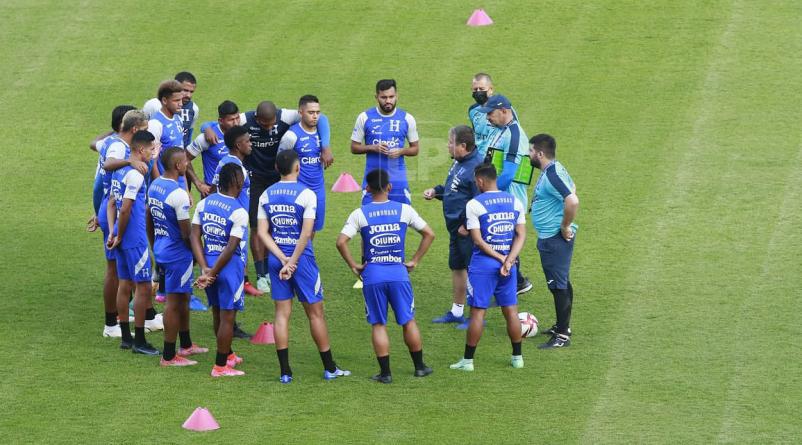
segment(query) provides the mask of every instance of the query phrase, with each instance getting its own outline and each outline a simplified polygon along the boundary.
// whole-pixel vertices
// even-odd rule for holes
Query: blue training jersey
[[[150,213],[154,231],[154,240],[153,251],[156,262],[162,264],[190,260],[192,256],[191,250],[182,237],[179,221],[188,221],[190,204],[189,196],[185,190],[179,186],[177,181],[163,177],[159,177],[151,183],[147,193]]]
[[[190,100],[184,104],[178,113],[182,123],[183,146],[186,147],[192,142],[193,127],[197,117],[196,110],[196,106],[192,100]]]
[[[208,142],[204,134],[200,134],[187,148],[187,152],[196,158],[199,156],[202,158],[203,170],[203,181],[209,185],[213,184],[215,174],[219,163],[222,158],[230,153],[224,141],[224,135],[220,127],[218,122],[208,125],[214,132],[218,139],[218,143],[211,145]]]
[[[405,147],[405,141],[414,142],[419,141],[415,120],[409,113],[397,107],[391,115],[384,115],[375,107],[365,111],[358,116],[352,135],[352,141],[363,143],[367,145],[384,144],[392,150],[398,150]],[[363,178],[363,188],[366,184],[366,176],[370,171],[381,168],[387,171],[394,189],[400,191],[408,188],[407,171],[404,156],[392,159],[382,153],[368,152],[366,156],[366,166]]]
[[[320,157],[322,147],[320,137],[316,129],[312,132],[308,132],[298,123],[292,125],[282,138],[279,145],[278,151],[293,150],[298,154],[300,165],[300,170],[298,181],[307,186],[317,193],[324,193],[324,172]]]
[[[547,166],[541,173],[536,184],[531,209],[531,215],[532,221],[539,238],[548,238],[560,232],[564,211],[564,199],[574,192],[574,182],[562,164],[555,160]],[[576,230],[577,226],[573,223],[572,227]]]
[[[214,193],[199,202],[195,209],[192,224],[201,226],[204,255],[209,266],[212,267],[232,237],[240,238],[240,242],[235,250],[231,260],[225,267],[244,267],[247,263],[247,245],[246,236],[248,229],[248,212],[240,206],[238,199],[219,193]]]
[[[363,284],[368,285],[386,282],[409,281],[408,273],[404,265],[405,259],[405,238],[407,227],[411,227],[418,231],[423,230],[427,224],[410,205],[393,201],[371,202],[352,212],[341,232],[352,239],[359,232],[362,238],[363,256],[367,264],[362,274]]]
[[[184,134],[183,125],[180,113],[174,114],[172,118],[167,118],[161,110],[152,116],[148,124],[148,130],[156,137],[157,145],[161,146],[161,151],[174,147],[184,148]],[[165,171],[160,156],[155,163],[161,175]],[[178,181],[180,186],[186,189],[187,186],[185,177],[180,176]]]
[[[222,158],[218,164],[212,181],[212,185],[219,186],[219,175],[223,166],[229,163],[235,163],[241,167],[244,177],[243,187],[238,197],[239,202],[241,207],[247,211],[249,211],[250,197],[249,199],[250,187],[250,180],[248,170],[245,169],[241,160],[235,156],[228,154]]]
[[[269,221],[270,233],[273,239],[286,256],[292,255],[300,237],[303,223],[305,219],[315,219],[316,214],[317,200],[315,193],[305,185],[299,182],[290,182],[280,181],[264,191],[259,200],[258,219]],[[302,254],[313,256],[314,254],[311,240],[309,240]]]
[[[120,248],[127,249],[138,247],[146,247],[148,243],[145,218],[146,198],[143,175],[129,165],[115,171],[112,175],[110,197],[116,200],[117,215],[115,230],[119,222],[119,215],[124,199],[129,199],[133,201],[128,222],[120,244]]]
[[[468,230],[479,229],[482,238],[495,251],[506,256],[510,251],[515,235],[515,226],[519,224],[525,224],[525,213],[524,204],[508,192],[492,191],[483,193],[473,198],[466,206],[466,226]],[[487,255],[474,245],[469,270],[473,272],[488,272],[497,273],[501,265],[498,260]]]

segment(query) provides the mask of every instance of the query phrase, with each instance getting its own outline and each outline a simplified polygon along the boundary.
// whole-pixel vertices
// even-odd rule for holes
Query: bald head
[[[273,102],[269,101],[263,101],[258,104],[256,111],[256,116],[261,117],[259,118],[270,120],[274,120],[276,116],[277,112],[277,108]]]
[[[474,81],[479,81],[489,83],[487,84],[492,85],[492,79],[490,75],[486,73],[482,72],[478,72],[480,73],[475,74],[473,78]]]

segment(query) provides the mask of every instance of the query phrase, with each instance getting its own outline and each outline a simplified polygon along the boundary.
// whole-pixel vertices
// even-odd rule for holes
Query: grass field
[[[1,2],[0,69],[0,185],[0,244],[4,253],[0,266],[0,443],[319,443],[799,443],[802,439],[802,368],[799,355],[802,224],[802,3],[793,1],[640,1],[438,2],[192,2],[74,2],[5,0]],[[509,348],[499,312],[491,314],[472,375],[453,372],[446,367],[462,355],[464,332],[428,322],[448,308],[450,297],[446,234],[439,205],[418,199],[413,203],[440,236],[413,278],[426,359],[436,372],[428,379],[416,380],[398,328],[392,329],[394,385],[380,386],[367,379],[376,369],[360,295],[333,244],[342,222],[359,201],[355,194],[331,194],[326,229],[316,240],[335,359],[355,375],[326,383],[300,307],[296,305],[290,349],[296,382],[280,386],[274,347],[234,343],[244,359],[244,378],[215,380],[208,376],[213,354],[191,369],[161,369],[155,360],[118,351],[116,341],[102,338],[102,259],[99,234],[86,234],[84,224],[91,211],[91,180],[96,160],[86,143],[107,127],[111,108],[123,102],[141,106],[161,81],[184,69],[197,74],[201,120],[214,119],[217,104],[227,98],[250,110],[263,98],[292,108],[301,94],[316,93],[330,118],[336,163],[325,175],[329,187],[342,170],[361,177],[364,161],[347,150],[356,114],[372,105],[374,81],[385,76],[398,79],[400,104],[418,119],[422,154],[409,162],[414,195],[446,177],[446,129],[466,120],[471,74],[487,70],[514,104],[529,135],[547,131],[559,140],[558,156],[577,182],[581,205],[572,280],[576,289],[573,346],[563,351],[539,352],[540,337],[524,342],[525,370],[508,368]],[[554,316],[531,235],[523,256],[526,272],[537,285],[519,304],[549,326]],[[181,430],[181,424],[197,405],[210,408],[223,429],[202,434]],[[240,320],[250,330],[274,314],[270,299],[249,299]],[[196,342],[213,347],[209,314],[192,313]],[[473,30],[463,24],[474,7],[484,7],[497,24]],[[160,348],[162,334],[148,336]]]

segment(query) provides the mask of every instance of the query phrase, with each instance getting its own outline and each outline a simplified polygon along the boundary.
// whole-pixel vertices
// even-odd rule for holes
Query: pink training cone
[[[274,332],[272,324],[268,322],[263,322],[259,327],[255,333],[250,340],[251,344],[275,344]]]
[[[487,13],[482,9],[477,9],[473,11],[473,12],[467,22],[467,25],[475,27],[478,26],[484,26],[491,25],[494,23]]]
[[[219,429],[219,425],[210,412],[205,408],[198,406],[183,424],[182,428],[193,431],[209,431]]]
[[[342,172],[336,182],[333,185],[331,191],[334,192],[357,192],[362,190],[360,186],[350,174],[346,172]]]

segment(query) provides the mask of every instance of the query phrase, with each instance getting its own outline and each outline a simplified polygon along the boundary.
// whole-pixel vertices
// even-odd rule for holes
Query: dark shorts
[[[456,232],[450,233],[448,265],[451,270],[467,270],[472,256],[473,248],[473,242],[470,236],[460,236]]]
[[[258,224],[257,220],[259,200],[265,190],[280,180],[279,176],[264,177],[252,175],[250,179],[249,212],[250,227],[255,230]]]
[[[576,236],[571,241],[567,241],[562,237],[561,233],[558,233],[550,238],[538,239],[537,246],[540,256],[542,266],[547,284],[549,289],[567,289],[569,278],[569,272]]]

